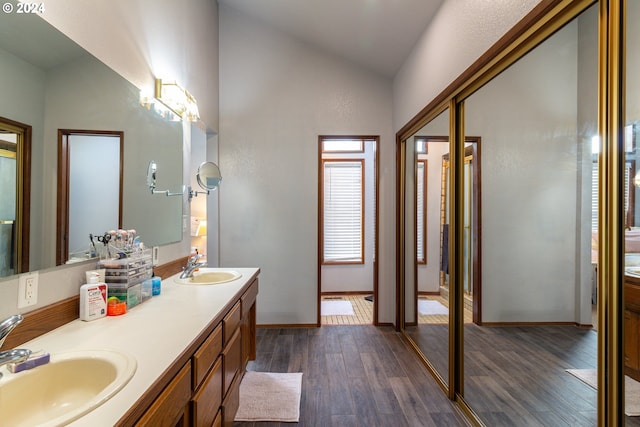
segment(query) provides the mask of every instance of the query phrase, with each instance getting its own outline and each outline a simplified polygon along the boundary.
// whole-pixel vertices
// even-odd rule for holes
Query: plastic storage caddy
[[[105,281],[108,286],[108,297],[116,297],[122,301],[126,301],[128,310],[147,299],[146,295],[151,295],[151,289],[143,294],[143,282],[152,277],[152,259],[150,250],[145,250],[126,258],[102,260],[98,263],[98,268],[105,268]],[[149,279],[149,286],[151,282]]]

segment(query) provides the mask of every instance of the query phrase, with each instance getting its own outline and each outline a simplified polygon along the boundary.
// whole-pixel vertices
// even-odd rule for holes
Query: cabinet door
[[[235,379],[230,387],[228,392],[223,402],[222,407],[222,425],[225,427],[232,427],[234,423],[234,419],[236,414],[239,407],[239,390],[242,374],[235,377]]]
[[[241,370],[245,371],[249,360],[255,360],[256,356],[256,300],[258,292],[258,279],[255,279],[249,289],[245,292],[241,298],[242,312],[241,329],[242,327],[242,363]]]
[[[625,311],[624,330],[624,343],[625,365],[635,370],[640,369],[638,346],[639,346],[638,341],[638,314],[628,310]]]
[[[143,416],[136,425],[138,426],[161,427],[173,427],[177,425],[181,425],[187,411],[187,406],[191,396],[191,364],[187,363],[169,384]]]
[[[224,373],[223,384],[224,384],[223,388],[225,396],[233,381],[241,367],[242,361],[241,333],[238,327],[223,351],[223,367]]]

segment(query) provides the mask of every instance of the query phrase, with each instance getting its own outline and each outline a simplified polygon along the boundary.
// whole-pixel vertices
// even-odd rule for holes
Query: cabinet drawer
[[[183,415],[191,396],[191,364],[187,363],[169,384],[146,412],[136,425],[140,426],[159,427],[174,427]]]
[[[222,381],[223,377],[222,358],[218,358],[209,374],[206,378],[196,394],[192,402],[192,412],[193,426],[200,427],[209,426],[213,425],[220,406],[222,403]]]
[[[242,362],[241,353],[242,348],[241,345],[241,335],[239,327],[223,351],[223,364],[224,376],[223,380],[224,388],[223,388],[225,396],[229,389],[229,388],[233,381],[236,374],[239,370]]]
[[[627,281],[624,287],[625,299],[624,303],[625,305],[625,309],[637,312],[640,312],[640,286],[632,284]]]
[[[222,407],[222,425],[225,427],[232,427],[233,425],[235,416],[239,407],[239,388],[242,375],[238,375],[235,380],[232,384],[228,393],[223,402]]]
[[[258,279],[255,279],[247,291],[243,295],[241,298],[242,308],[242,318],[245,318],[251,308],[255,302],[258,294]]]
[[[211,334],[194,354],[192,361],[193,381],[193,388],[196,390],[219,355],[222,350],[222,325],[218,325]]]
[[[223,319],[223,323],[224,331],[223,338],[224,346],[226,347],[240,323],[241,317],[241,304],[239,300]]]

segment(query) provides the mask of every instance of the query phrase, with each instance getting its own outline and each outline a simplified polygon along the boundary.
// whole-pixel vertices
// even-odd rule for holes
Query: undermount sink
[[[195,272],[192,277],[182,279],[178,277],[175,278],[175,281],[180,284],[207,285],[219,284],[229,282],[241,278],[242,274],[236,271],[217,268],[201,268]]]
[[[136,371],[137,364],[135,359],[129,355],[119,352],[107,350],[88,350],[66,353],[52,354],[50,363],[32,369],[14,374],[5,372],[0,382],[0,426],[54,426],[65,425],[79,418],[105,402],[125,386]]]

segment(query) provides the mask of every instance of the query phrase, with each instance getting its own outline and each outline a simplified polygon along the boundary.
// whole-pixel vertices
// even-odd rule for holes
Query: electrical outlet
[[[26,274],[19,276],[18,301],[18,308],[28,307],[37,304],[38,284],[38,272]]]

